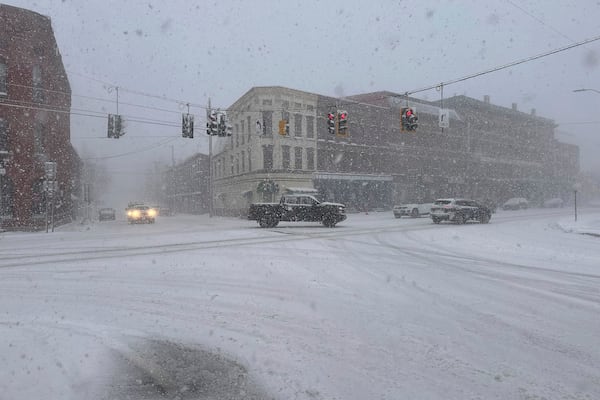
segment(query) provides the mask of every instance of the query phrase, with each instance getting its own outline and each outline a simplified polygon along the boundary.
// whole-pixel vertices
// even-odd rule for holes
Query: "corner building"
[[[215,208],[221,213],[244,215],[249,203],[259,201],[276,201],[282,193],[305,191],[319,193],[324,200],[341,202],[354,209],[390,208],[393,204],[405,202],[428,202],[440,197],[465,197],[494,200],[499,203],[511,197],[526,197],[535,203],[549,197],[566,197],[579,170],[579,156],[577,146],[560,143],[554,136],[555,123],[549,119],[518,111],[515,104],[511,109],[490,104],[488,96],[482,102],[462,95],[444,100],[443,107],[449,111],[450,127],[443,130],[437,125],[441,104],[412,98],[390,92],[375,92],[339,99],[281,87],[254,87],[227,109],[234,128],[232,137],[219,138],[212,164]],[[327,113],[345,109],[349,114],[348,135],[343,137],[328,132]],[[408,104],[419,115],[419,128],[413,132],[402,132],[400,125],[400,109]],[[279,122],[287,123],[288,129],[279,135]]]
[[[70,221],[74,213],[74,196],[76,168],[80,161],[70,143],[70,121],[71,91],[49,18],[32,11],[0,4],[0,164],[0,226],[5,229],[26,230],[42,229],[45,225],[46,193],[44,189],[44,162],[51,161],[57,163],[57,189],[54,197],[55,219],[58,223]]]

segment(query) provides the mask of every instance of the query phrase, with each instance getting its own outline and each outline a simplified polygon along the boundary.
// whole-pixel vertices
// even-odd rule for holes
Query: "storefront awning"
[[[390,175],[359,174],[332,173],[314,173],[314,180],[336,180],[359,181],[393,181],[393,177]]]

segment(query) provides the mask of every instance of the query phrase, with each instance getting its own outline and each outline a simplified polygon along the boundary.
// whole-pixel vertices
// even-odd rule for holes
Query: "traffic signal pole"
[[[208,158],[209,166],[208,172],[209,178],[208,182],[209,190],[209,202],[208,206],[209,210],[209,218],[213,218],[213,194],[212,161],[212,133],[209,136],[209,160]],[[211,113],[211,102],[209,97],[208,101],[207,116],[207,121],[209,121]]]

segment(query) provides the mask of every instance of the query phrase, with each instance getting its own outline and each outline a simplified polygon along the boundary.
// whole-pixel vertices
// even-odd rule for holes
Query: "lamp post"
[[[581,184],[578,182],[573,185],[574,195],[574,219],[576,223],[577,221],[577,193],[581,188]]]

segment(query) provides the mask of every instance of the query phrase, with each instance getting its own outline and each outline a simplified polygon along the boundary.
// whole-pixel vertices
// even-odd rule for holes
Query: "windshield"
[[[0,400],[214,399],[341,400],[402,399],[600,399],[600,120],[600,1],[466,0],[298,1],[0,0]]]

